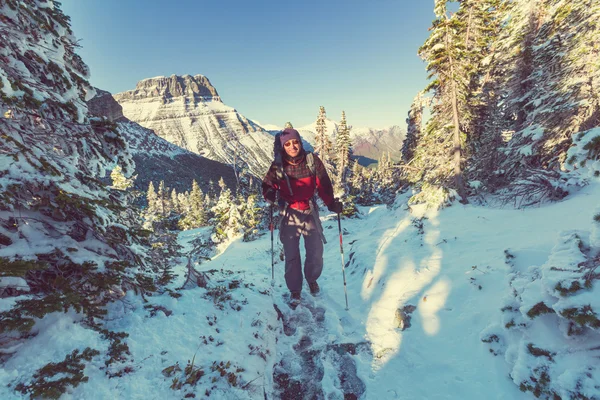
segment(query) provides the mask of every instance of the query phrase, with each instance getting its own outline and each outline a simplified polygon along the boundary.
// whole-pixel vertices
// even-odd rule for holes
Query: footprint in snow
[[[303,298],[295,308],[291,308],[287,303],[289,296],[284,296],[284,303],[273,305],[282,324],[284,336],[278,338],[278,346],[284,350],[278,352],[280,358],[275,364],[273,372],[274,391],[272,398],[277,399],[356,399],[360,398],[365,394],[366,386],[358,376],[354,356],[361,352],[370,352],[370,346],[367,342],[355,343],[324,343],[324,338],[328,337],[326,325],[326,310],[318,303],[324,299],[309,299]],[[336,375],[327,379],[335,384],[336,391],[325,394],[322,382],[326,372],[324,365],[325,360],[334,367],[326,370]]]

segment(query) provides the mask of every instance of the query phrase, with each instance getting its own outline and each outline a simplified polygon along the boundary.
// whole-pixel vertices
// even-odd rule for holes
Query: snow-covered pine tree
[[[504,145],[503,135],[508,129],[509,123],[504,117],[501,101],[499,81],[498,77],[499,72],[495,65],[489,72],[488,79],[484,83],[474,105],[475,116],[472,126],[472,133],[469,139],[469,151],[471,155],[467,169],[472,188],[478,187],[489,192],[493,192],[507,183],[504,174],[500,173],[499,168],[500,162],[503,158],[502,150]]]
[[[424,106],[423,92],[419,92],[412,102],[406,121],[407,125],[407,131],[405,139],[403,143],[402,152],[402,159],[406,164],[413,158],[413,154],[419,138],[420,138],[422,131],[423,114]]]
[[[362,172],[362,168],[357,161],[352,163],[352,172],[348,183],[349,187],[349,193],[352,195],[357,195],[363,183],[362,180],[363,177]]]
[[[208,193],[207,193],[204,198],[204,204],[206,212],[206,219],[209,220],[213,218],[214,216],[212,209],[214,206],[214,202],[213,198],[210,197]]]
[[[137,176],[135,176],[128,178],[123,174],[121,166],[117,165],[112,171],[110,175],[112,182],[112,188],[120,190],[126,190],[132,187]]]
[[[206,214],[204,200],[205,197],[196,180],[193,180],[192,186],[192,190],[189,196],[188,205],[188,211],[183,216],[183,217],[179,222],[179,227],[184,230],[197,228],[206,225]]]
[[[217,198],[217,195],[215,185],[212,179],[209,182],[207,193],[205,201],[205,204],[207,208],[212,208]]]
[[[461,115],[460,123],[462,129],[466,134],[467,143],[476,135],[474,127],[476,120],[474,111],[477,105],[481,103],[480,95],[482,87],[490,77],[491,64],[500,30],[503,7],[503,0],[463,0],[455,16],[464,30],[457,39],[464,42],[459,61],[467,74],[468,80],[464,98],[464,105],[460,111]],[[463,150],[468,154],[468,146]]]
[[[177,197],[178,197],[179,214],[183,215],[188,214],[190,209],[189,200],[189,196],[190,196],[189,192],[184,192],[186,193],[179,193]]]
[[[430,78],[434,78],[424,92],[433,91],[431,114],[424,133],[419,139],[412,163],[416,168],[414,172],[407,171],[410,180],[421,185],[421,193],[413,197],[413,201],[424,201],[439,206],[447,201],[448,191],[452,189],[456,190],[463,201],[467,201],[463,172],[462,152],[464,148],[465,136],[461,129],[461,123],[468,93],[469,75],[470,64],[463,63],[466,30],[464,22],[458,19],[456,14],[449,16],[446,7],[447,0],[435,0],[436,18],[433,23],[430,36],[419,50],[420,57],[426,62]]]
[[[176,191],[176,189],[173,189],[171,193],[171,198],[170,202],[172,211],[176,213],[181,213],[180,208],[178,197],[178,195]]]
[[[364,205],[372,205],[377,203],[381,203],[377,193],[378,189],[378,181],[377,177],[376,170],[369,170],[365,168],[362,171],[364,175],[364,185],[360,188],[360,192],[357,196],[358,203]]]
[[[466,97],[466,102],[461,122],[461,126],[466,135],[465,155],[467,159],[465,167],[466,174],[471,182],[471,188],[480,188],[483,180],[484,189],[493,189],[499,185],[498,175],[494,173],[498,165],[502,133],[505,129],[506,122],[501,110],[501,99],[499,95],[498,79],[503,70],[496,61],[498,56],[498,39],[501,35],[502,22],[505,15],[506,2],[499,0],[491,0],[477,1],[470,0],[462,3],[457,14],[457,18],[463,21],[466,27],[464,53],[464,62],[470,64],[469,77],[469,92]]]
[[[262,218],[262,209],[259,205],[258,200],[258,194],[252,194],[247,197],[243,208],[242,219],[242,223],[244,231],[243,241],[251,241],[257,238],[259,234],[259,228]]]
[[[10,85],[0,85],[0,115],[11,109],[14,118],[0,118],[0,281],[10,278],[19,287],[3,294],[18,297],[0,312],[0,332],[7,341],[0,342],[0,352],[9,354],[20,349],[19,341],[31,336],[30,331],[36,322],[48,313],[74,311],[80,313],[82,322],[97,328],[106,312],[104,305],[123,296],[128,289],[144,293],[155,289],[153,273],[147,269],[147,248],[139,234],[141,229],[126,203],[125,192],[111,189],[102,180],[116,165],[120,165],[125,176],[130,177],[134,170],[132,158],[123,139],[117,131],[98,121],[89,121],[85,102],[94,92],[87,80],[89,76],[88,68],[74,51],[77,45],[67,17],[61,12],[59,2],[24,0],[18,3],[3,1],[0,10],[0,30],[2,34],[0,45],[0,81]],[[44,330],[51,321],[36,326]]]
[[[352,203],[365,206],[375,204],[375,199],[374,195],[375,193],[373,172],[370,170],[361,166],[355,161],[353,164],[351,177],[349,183],[349,196],[352,200]]]
[[[456,174],[447,167],[457,165],[446,156],[452,151],[456,157],[455,127],[459,127],[460,149],[466,174],[475,186],[491,191],[501,189],[508,198],[520,198],[521,204],[532,204],[544,199],[559,199],[566,194],[565,185],[566,179],[561,172],[567,159],[567,151],[575,136],[589,131],[600,123],[600,103],[596,88],[600,73],[596,43],[600,40],[600,30],[592,27],[600,15],[600,3],[589,1],[573,3],[566,0],[517,0],[509,2],[496,0],[474,1],[461,1],[458,12],[449,17],[445,11],[446,1],[437,1],[435,7],[438,17],[432,28],[430,37],[419,52],[426,60],[433,80],[428,89],[433,89],[431,117],[415,149],[408,175],[411,180],[429,188],[443,200],[447,195],[442,193],[446,189],[459,188],[450,181]],[[451,58],[458,67],[451,71]]]
[[[152,181],[150,181],[148,189],[146,195],[146,207],[143,212],[144,226],[145,229],[152,230],[153,223],[159,219],[159,206],[158,197],[156,192]]]
[[[501,95],[506,105],[506,115],[513,123],[511,136],[507,137],[501,169],[513,187],[512,193],[521,193],[531,204],[544,198],[559,199],[566,194],[560,172],[561,166],[566,161],[566,154],[574,136],[600,124],[600,110],[597,91],[600,74],[597,43],[600,38],[600,29],[592,28],[600,16],[600,4],[593,1],[571,2],[564,0],[527,2],[522,0],[513,2],[509,6],[510,17],[500,42],[506,79],[500,87],[504,89]]]
[[[394,173],[395,169],[389,153],[384,153],[380,158],[376,169],[373,178],[375,201],[386,204],[391,204],[393,201],[400,181],[396,178]]]
[[[498,85],[499,91],[498,97],[502,103],[502,111],[504,119],[508,121],[503,138],[504,143],[501,149],[499,164],[494,174],[502,184],[509,185],[514,181],[525,182],[522,178],[532,173],[537,166],[537,155],[533,147],[534,143],[539,140],[542,127],[534,125],[530,119],[535,108],[534,101],[536,95],[531,91],[538,83],[534,75],[534,54],[537,34],[539,30],[542,10],[540,2],[536,0],[531,2],[517,1],[508,3],[506,13],[511,16],[501,31],[501,36],[497,43],[499,54],[497,65],[503,72]],[[551,77],[543,77],[544,81]],[[539,83],[546,87],[541,81]]]
[[[146,209],[156,211],[157,205],[157,194],[154,186],[152,181],[150,181],[147,192],[146,197],[147,205]]]
[[[476,108],[481,102],[480,92],[489,74],[490,55],[494,50],[493,41],[500,19],[501,2],[496,0],[474,1],[470,0],[460,2],[459,11],[454,14],[448,13],[445,0],[436,0],[435,7],[436,19],[433,23],[430,36],[419,50],[419,54],[428,64],[429,77],[433,79],[423,93],[432,92],[431,116],[415,147],[411,163],[415,168],[407,169],[406,173],[411,181],[420,184],[423,190],[412,201],[426,201],[440,205],[446,202],[452,191],[456,190],[463,201],[467,201],[464,170],[466,158],[473,155],[468,153],[471,135],[476,136],[474,123]]]
[[[158,190],[157,195],[157,206],[158,212],[162,218],[167,216],[169,212],[170,207],[169,206],[168,195],[168,191],[165,185],[165,181],[160,181]]]
[[[350,171],[350,158],[352,154],[352,145],[350,135],[350,131],[347,125],[346,116],[343,110],[342,113],[340,124],[338,128],[336,139],[336,153],[337,175],[337,184],[342,188],[345,186],[347,177]]]
[[[316,126],[315,145],[314,149],[316,154],[320,157],[323,162],[328,170],[329,172],[331,169],[331,161],[332,144],[327,134],[326,119],[326,112],[324,106],[320,106],[319,113],[317,117]]]
[[[214,232],[212,236],[213,242],[218,243],[222,242],[229,236],[231,229],[230,222],[232,211],[235,207],[230,189],[226,185],[222,177],[221,178],[218,183],[221,191],[218,199],[212,210],[214,216],[213,219]]]

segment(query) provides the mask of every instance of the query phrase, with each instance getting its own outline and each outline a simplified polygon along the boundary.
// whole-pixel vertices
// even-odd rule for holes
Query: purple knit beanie
[[[281,132],[280,137],[281,145],[284,146],[286,142],[293,139],[297,139],[302,147],[302,141],[300,135],[298,131],[292,128],[286,128]]]

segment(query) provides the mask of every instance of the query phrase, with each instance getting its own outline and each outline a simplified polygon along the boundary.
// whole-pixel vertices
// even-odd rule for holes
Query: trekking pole
[[[271,260],[272,274],[271,285],[273,288],[275,284],[274,277],[274,234],[273,213],[273,204],[271,204],[270,207],[270,220],[269,227],[271,234]]]
[[[337,214],[338,220],[339,236],[340,248],[342,267],[343,279],[345,296],[346,306],[346,310],[349,310],[347,292],[347,287],[345,275],[345,266],[344,259],[343,246],[342,233],[341,224],[340,213]]]

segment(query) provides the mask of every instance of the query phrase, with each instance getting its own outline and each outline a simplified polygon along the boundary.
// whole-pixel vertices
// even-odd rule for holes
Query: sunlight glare
[[[388,262],[388,257],[384,254],[393,241],[393,239],[399,236],[410,224],[410,220],[408,218],[404,218],[399,221],[395,228],[388,230],[382,235],[383,239],[380,244],[375,256],[375,262],[372,269],[366,272],[363,282],[361,293],[363,300],[366,300],[370,298],[379,280],[387,268]]]
[[[431,289],[426,292],[426,297],[421,298],[417,308],[422,320],[423,330],[427,335],[432,336],[436,335],[440,329],[440,321],[437,314],[445,305],[451,289],[451,282],[447,277],[443,277],[431,287]]]

